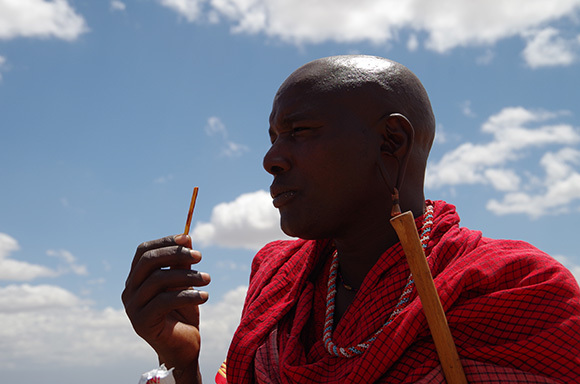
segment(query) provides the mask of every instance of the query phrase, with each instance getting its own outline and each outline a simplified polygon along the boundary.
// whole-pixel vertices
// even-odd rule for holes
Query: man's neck
[[[334,241],[338,253],[340,273],[346,282],[353,287],[358,288],[362,285],[364,279],[368,273],[387,249],[399,241],[396,234],[388,222],[388,226],[374,227],[365,232],[349,238],[341,238]]]
[[[388,219],[383,219],[378,222],[369,223],[357,231],[352,231],[346,236],[333,239],[338,252],[339,264],[341,275],[348,284],[355,288],[359,288],[362,284],[366,276],[379,259],[384,252],[399,241],[397,234]],[[415,217],[422,215],[423,211],[423,205],[412,210]]]

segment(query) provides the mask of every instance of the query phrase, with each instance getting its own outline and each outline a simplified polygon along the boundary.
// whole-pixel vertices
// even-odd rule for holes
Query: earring
[[[397,216],[402,213],[401,212],[400,204],[399,199],[399,192],[397,188],[393,188],[392,199],[392,204],[391,217],[393,217]]]

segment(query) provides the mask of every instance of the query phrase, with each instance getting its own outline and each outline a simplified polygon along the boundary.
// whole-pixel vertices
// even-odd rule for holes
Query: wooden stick
[[[193,192],[191,199],[190,205],[185,227],[184,234],[187,235],[189,234],[191,221],[192,219],[193,212],[195,205],[199,188],[198,187],[194,187]]]
[[[448,384],[466,384],[467,382],[441,303],[421,244],[412,212],[408,211],[393,217],[390,221],[397,233],[406,256],[425,314],[446,379]]]

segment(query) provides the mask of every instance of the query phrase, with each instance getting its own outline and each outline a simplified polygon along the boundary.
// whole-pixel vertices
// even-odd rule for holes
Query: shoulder
[[[280,275],[286,275],[291,273],[295,273],[300,269],[304,268],[314,242],[300,239],[294,240],[284,240],[274,241],[267,244],[256,254],[252,262],[250,278],[250,291],[255,290],[260,290],[270,282],[274,276],[283,277]]]
[[[280,240],[271,242],[262,247],[255,256],[252,262],[252,276],[261,269],[265,267],[269,269],[273,267],[281,265],[299,251],[308,242],[305,240],[298,239],[294,240]]]
[[[517,240],[493,239],[482,237],[474,251],[476,258],[488,264],[513,268],[520,266],[526,266],[538,271],[556,271],[565,269],[561,263],[545,252],[526,242]]]
[[[315,263],[319,250],[317,241],[297,240],[276,241],[266,244],[256,255],[253,261],[248,290],[244,307],[244,315],[251,306],[260,308],[257,313],[263,312],[270,305],[274,305],[280,301],[282,297],[286,297],[291,291],[299,290]]]
[[[493,239],[482,237],[475,248],[456,261],[457,272],[462,269],[466,272],[463,277],[469,277],[470,285],[475,284],[481,289],[485,287],[491,290],[515,289],[532,288],[536,290],[549,290],[565,296],[574,297],[580,297],[580,291],[577,281],[569,270],[553,257],[526,242],[515,240]]]

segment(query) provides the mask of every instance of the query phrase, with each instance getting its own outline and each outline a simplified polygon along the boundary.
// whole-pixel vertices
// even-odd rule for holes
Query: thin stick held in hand
[[[390,221],[397,233],[407,259],[425,314],[429,328],[431,332],[446,380],[448,384],[463,384],[467,382],[442,306],[422,247],[412,213],[409,211],[392,217]]]
[[[196,201],[199,187],[194,187],[190,205],[188,214],[185,228],[184,233],[184,235],[188,235],[190,230],[190,226]]]

